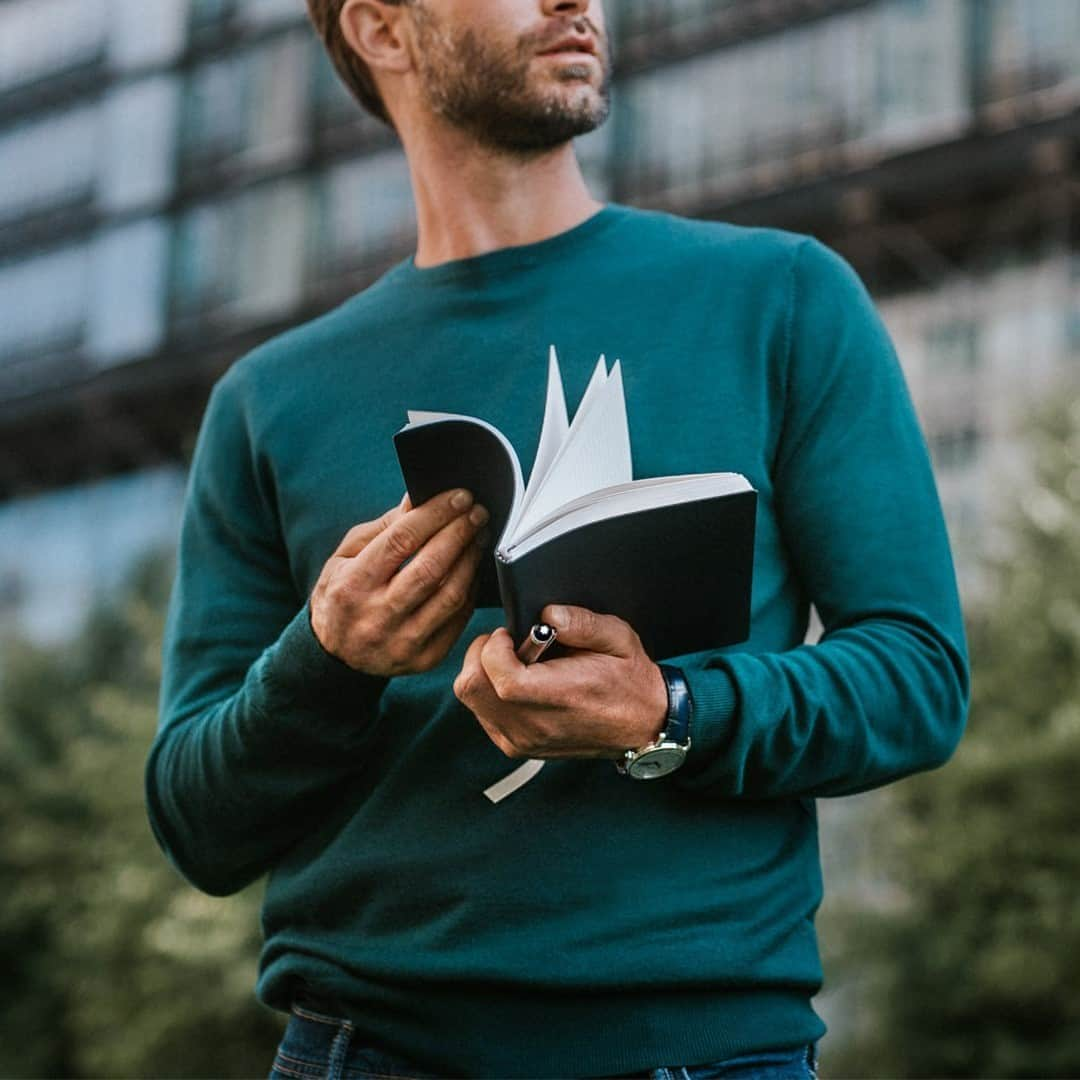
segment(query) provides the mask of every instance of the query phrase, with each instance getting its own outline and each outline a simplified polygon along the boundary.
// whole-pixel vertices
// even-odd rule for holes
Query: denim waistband
[[[320,1077],[336,1080],[357,1076],[374,1076],[412,1080],[438,1080],[440,1075],[373,1045],[358,1035],[346,1011],[336,1001],[304,995],[293,1000],[290,1019],[275,1058],[273,1076],[281,1076],[290,1080],[315,1080]]]
[[[391,1052],[371,1044],[358,1032],[349,1012],[333,999],[305,993],[294,998],[289,1022],[274,1061],[270,1080],[367,1080],[372,1077],[393,1080],[445,1080],[452,1074],[432,1072]],[[705,1077],[730,1076],[763,1078],[800,1076],[812,1080],[816,1075],[816,1045],[809,1044],[801,1048],[744,1055],[705,1065],[661,1066],[645,1071],[608,1076],[605,1080],[700,1080]]]

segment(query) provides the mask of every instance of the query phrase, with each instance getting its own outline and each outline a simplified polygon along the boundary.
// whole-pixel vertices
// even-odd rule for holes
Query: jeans
[[[355,1029],[350,1021],[295,1004],[271,1069],[270,1080],[404,1080],[433,1080],[440,1075],[421,1070],[402,1060],[354,1041]],[[816,1045],[805,1045],[797,1048],[753,1053],[707,1064],[686,1066],[670,1065],[629,1075],[648,1080],[816,1080]]]

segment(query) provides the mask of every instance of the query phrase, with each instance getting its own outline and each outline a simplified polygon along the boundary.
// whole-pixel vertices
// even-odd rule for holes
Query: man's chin
[[[541,122],[487,130],[475,133],[481,142],[490,148],[507,153],[534,156],[549,152],[570,142],[576,137],[594,129],[598,124],[591,121],[552,125],[549,116]]]
[[[551,122],[554,117],[559,117],[563,124],[571,126],[589,123],[594,127],[603,122],[609,112],[609,105],[598,86],[587,84],[584,80],[559,81],[555,86],[547,86],[542,93],[537,94],[529,111],[538,118],[537,123]]]
[[[513,99],[490,99],[483,103],[471,101],[468,108],[443,112],[444,119],[490,148],[507,152],[534,155],[550,151],[598,127],[606,120],[610,110],[609,101],[598,87],[590,87],[584,81],[544,80],[546,84],[530,86],[531,93],[514,95]]]

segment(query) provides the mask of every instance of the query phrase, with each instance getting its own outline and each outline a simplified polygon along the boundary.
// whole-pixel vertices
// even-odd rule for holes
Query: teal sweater
[[[822,983],[813,919],[822,895],[814,798],[859,792],[946,761],[964,728],[970,678],[954,571],[927,451],[892,344],[862,284],[845,261],[814,239],[785,231],[736,227],[613,204],[555,237],[423,269],[407,258],[341,306],[256,348],[233,366],[211,393],[192,465],[165,642],[160,724],[146,771],[148,810],[157,839],[182,874],[207,893],[228,894],[267,873],[258,997],[281,1009],[302,986],[344,1002],[362,1039],[443,1073],[493,1076],[594,1076],[711,1059],[819,1038],[825,1030],[809,1001]],[[505,758],[451,691],[469,642],[502,622],[500,609],[479,609],[445,662],[431,672],[386,680],[348,669],[313,638],[306,602],[322,566],[347,530],[396,504],[404,491],[391,439],[411,408],[459,412],[490,420],[511,439],[527,476],[537,445],[551,342],[557,349],[572,411],[600,354],[621,359],[636,477],[711,471],[740,471],[759,491],[751,638],[741,644],[680,657],[695,699],[693,747],[682,770],[647,784],[619,777],[610,760],[555,760],[521,790],[494,805],[481,792],[520,763]],[[803,645],[811,601],[826,628],[819,645]]]

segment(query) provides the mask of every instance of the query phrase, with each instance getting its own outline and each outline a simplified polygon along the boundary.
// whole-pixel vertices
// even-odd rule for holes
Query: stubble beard
[[[610,109],[610,62],[598,41],[603,77],[595,89],[590,77],[592,62],[564,63],[556,70],[555,79],[577,83],[577,89],[569,95],[553,87],[547,93],[528,84],[536,46],[523,42],[509,53],[485,42],[469,27],[454,33],[450,27],[438,23],[418,0],[412,6],[417,32],[420,72],[425,94],[433,111],[452,125],[472,135],[482,146],[527,157],[553,148],[595,129],[607,119]]]

